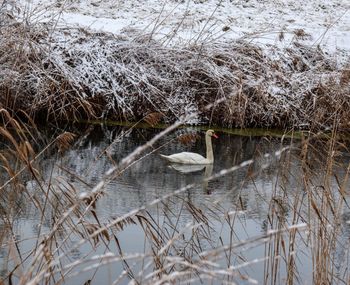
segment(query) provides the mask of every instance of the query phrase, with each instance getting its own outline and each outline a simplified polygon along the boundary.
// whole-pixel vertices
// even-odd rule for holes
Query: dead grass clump
[[[297,30],[293,30],[295,31],[293,32],[297,38],[305,39],[307,38],[311,38],[311,35],[307,33],[306,33],[304,29],[295,29]]]
[[[179,135],[177,138],[177,140],[181,143],[185,145],[189,145],[194,144],[197,140],[201,138],[201,137],[198,133],[194,133],[188,133]]]
[[[61,134],[56,138],[56,141],[59,153],[62,153],[68,149],[69,149],[76,136],[76,135],[70,132],[65,132]]]
[[[347,86],[345,85],[350,84],[350,69],[343,69],[341,73],[340,84],[343,86]]]
[[[143,120],[147,123],[153,127],[157,125],[157,123],[158,125],[163,116],[163,114],[155,112],[153,113],[151,113],[146,116]]]
[[[308,124],[314,128],[327,128],[336,124],[340,130],[346,130],[349,125],[349,115],[347,110],[349,109],[350,105],[349,97],[345,92],[350,91],[348,87],[343,87],[338,81],[337,83],[332,77],[329,81],[314,87],[304,98],[302,103],[305,109],[305,113],[303,115],[305,121],[308,121]]]
[[[13,20],[6,25],[0,26],[0,63],[2,67],[0,73],[0,92],[1,96],[0,105],[17,114],[19,109],[34,117],[43,113],[46,117],[59,119],[72,119],[76,120],[82,117],[88,117],[92,118],[94,115],[94,110],[88,100],[84,98],[82,90],[60,71],[60,67],[56,64],[55,59],[51,58],[50,45],[42,45],[42,41],[47,41],[49,37],[49,32],[45,25],[35,24],[29,24],[25,22],[17,22]],[[0,13],[2,17],[6,10],[1,10]]]

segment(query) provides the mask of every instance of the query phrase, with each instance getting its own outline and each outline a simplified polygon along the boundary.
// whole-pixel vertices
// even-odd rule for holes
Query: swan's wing
[[[164,158],[169,161],[174,163],[191,164],[206,164],[207,162],[206,158],[203,157],[203,156],[196,153],[188,152],[183,152],[179,153],[167,156],[165,155],[160,155]]]

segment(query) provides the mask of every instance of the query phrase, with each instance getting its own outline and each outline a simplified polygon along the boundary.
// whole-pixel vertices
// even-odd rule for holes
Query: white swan
[[[204,165],[209,164],[213,164],[214,160],[214,158],[212,146],[212,141],[211,137],[218,138],[218,137],[214,132],[213,130],[208,130],[205,135],[206,147],[206,158],[199,154],[190,152],[183,152],[175,154],[169,155],[170,156],[160,154],[160,156],[172,163],[189,164],[200,164]]]

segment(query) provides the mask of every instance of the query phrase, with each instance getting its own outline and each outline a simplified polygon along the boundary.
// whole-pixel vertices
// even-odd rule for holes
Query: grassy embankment
[[[297,40],[305,34],[295,31],[295,44],[283,50],[270,48],[264,50],[245,41],[195,46],[167,47],[152,39],[150,35],[141,35],[135,32],[119,36],[93,32],[82,29],[55,29],[53,24],[32,23],[28,15],[27,21],[16,22],[4,8],[1,15],[0,62],[1,66],[0,83],[1,106],[13,114],[23,111],[33,118],[55,120],[108,119],[122,121],[137,121],[152,113],[161,113],[163,123],[172,123],[183,115],[193,114],[190,123],[210,124],[225,127],[236,127],[299,128],[317,130],[331,127],[335,124],[344,131],[349,127],[350,89],[350,67],[339,63],[316,47],[302,46]]]

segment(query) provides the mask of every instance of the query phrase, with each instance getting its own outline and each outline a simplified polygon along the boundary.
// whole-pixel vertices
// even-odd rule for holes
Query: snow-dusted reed
[[[131,29],[120,36],[107,33],[95,32],[80,28],[48,28],[48,24],[38,23],[34,24],[15,22],[3,8],[1,16],[5,24],[0,26],[0,89],[3,106],[14,111],[21,110],[34,115],[43,115],[59,120],[63,119],[76,120],[84,118],[93,119],[111,119],[137,121],[152,112],[162,113],[164,122],[173,122],[182,115],[192,115],[191,124],[205,124],[210,123],[232,127],[280,127],[327,128],[336,123],[345,129],[349,125],[347,112],[350,106],[349,70],[340,66],[317,47],[308,47],[296,42],[288,48],[283,50],[272,47],[264,50],[245,41],[236,41],[174,47],[164,46],[150,36]],[[211,108],[204,107],[211,103]]]
[[[340,153],[347,151],[346,145],[337,141],[335,136],[322,139],[321,133],[285,147],[277,141],[278,151],[271,152],[274,144],[260,145],[252,158],[223,169],[216,169],[215,173],[192,183],[187,182],[178,188],[160,193],[139,205],[117,214],[109,212],[106,217],[100,209],[105,205],[98,202],[104,196],[112,200],[111,188],[116,190],[116,184],[108,190],[107,185],[117,177],[122,178],[127,168],[138,168],[134,161],[145,159],[156,148],[164,146],[164,140],[178,125],[173,125],[155,135],[118,162],[107,153],[105,146],[97,151],[93,145],[84,147],[89,132],[95,132],[91,128],[78,137],[67,131],[48,140],[42,136],[34,124],[28,125],[14,118],[3,108],[0,112],[6,127],[0,127],[0,132],[3,138],[0,160],[3,166],[0,202],[1,239],[0,248],[3,253],[0,261],[4,269],[0,280],[11,284],[165,284],[200,283],[261,284],[263,279],[269,284],[301,284],[300,280],[306,277],[308,283],[323,284],[326,279],[331,284],[345,284],[349,277],[347,253],[349,229],[344,225],[348,218],[348,174],[350,170],[347,158],[343,162]],[[80,149],[89,152],[90,156],[84,156],[85,166],[93,164],[107,166],[102,177],[95,180],[94,167],[84,167],[84,177],[71,162],[81,155]],[[212,183],[211,187],[224,187],[225,191],[206,195],[209,203],[198,203],[189,192],[202,190],[203,183]],[[245,197],[244,184],[250,185],[247,190],[262,203],[257,208],[265,209],[258,214]],[[136,229],[142,243],[131,242],[131,251],[123,242],[121,235],[127,234],[132,242],[135,232],[126,232],[131,228]],[[258,232],[250,231],[252,217],[262,222]],[[128,137],[133,128],[120,132],[117,137],[121,142]],[[22,219],[33,219],[35,227],[27,229]],[[219,179],[230,179],[236,175],[240,178],[227,184],[220,184]],[[258,181],[261,174],[269,190],[265,193],[264,188]],[[104,280],[106,267],[111,269],[109,278]],[[123,195],[114,193],[124,203]],[[69,152],[77,147],[79,152]],[[80,180],[87,188],[81,188]],[[42,161],[51,161],[49,166]],[[258,269],[255,276],[254,267]]]

